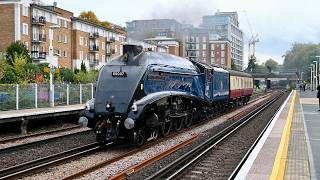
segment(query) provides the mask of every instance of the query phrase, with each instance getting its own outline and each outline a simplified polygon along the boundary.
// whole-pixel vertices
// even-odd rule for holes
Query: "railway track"
[[[99,149],[98,144],[94,143],[88,145],[77,148],[72,149],[64,152],[41,158],[4,169],[0,170],[0,179],[13,178],[20,177],[26,174],[29,174],[35,170],[43,169],[49,166],[52,166],[59,163],[72,158],[83,156],[84,154],[91,153]],[[103,162],[94,167],[85,170],[65,178],[68,179],[72,179],[76,178],[100,168],[118,160],[138,152],[148,147],[154,146],[157,142],[155,143],[146,144],[145,148],[140,149],[136,149],[128,152],[110,160]],[[28,144],[24,144],[0,150],[0,152],[3,150],[7,150],[27,146],[36,145],[34,144],[39,143],[39,141],[33,142]],[[250,101],[253,102],[267,96],[266,95],[256,99]],[[178,133],[174,133],[167,138],[177,135]],[[55,137],[54,139],[60,137]],[[49,140],[47,139],[42,141]],[[190,127],[193,128],[194,126]],[[186,129],[187,130],[190,128]]]
[[[9,142],[13,142],[24,139],[33,137],[37,137],[45,135],[49,135],[61,132],[68,131],[80,128],[79,124],[74,126],[67,127],[65,128],[61,128],[49,131],[42,132],[38,133],[36,133],[25,135],[14,137],[7,138],[0,140],[0,144],[4,144]]]
[[[0,179],[15,178],[21,177],[25,174],[27,174],[39,169],[47,167],[67,160],[73,158],[89,153],[91,153],[98,150],[100,147],[98,143],[94,143],[79,147],[66,151],[41,158],[28,162],[24,163],[4,169],[0,170]]]
[[[148,177],[148,179],[181,179],[204,178],[208,178],[208,174],[212,173],[212,169],[214,169],[212,162],[218,161],[216,157],[219,150],[228,153],[231,148],[222,146],[223,143],[227,144],[227,140],[241,130],[244,130],[245,126],[249,124],[252,120],[260,115],[268,108],[272,106],[276,101],[280,101],[284,93],[279,93],[279,94],[271,99],[271,100],[252,111],[248,113],[238,121],[237,121],[206,141],[197,146],[190,151],[169,164],[155,173]],[[238,168],[241,164],[234,165],[232,158],[227,156],[224,156],[224,164],[223,168],[225,172],[221,173],[223,175],[218,175],[217,178],[226,179],[231,175],[237,173],[234,169],[236,165]],[[248,154],[247,150],[244,154]],[[238,147],[239,151],[242,149]],[[226,178],[225,174],[228,174]]]
[[[16,149],[23,148],[35,145],[41,143],[45,143],[45,142],[57,140],[57,139],[65,137],[77,135],[78,134],[87,133],[93,130],[89,129],[88,130],[72,133],[71,134],[61,135],[53,137],[40,140],[34,141],[29,143],[25,143],[13,146],[12,146],[5,148],[0,149],[0,153],[6,151],[12,151]]]

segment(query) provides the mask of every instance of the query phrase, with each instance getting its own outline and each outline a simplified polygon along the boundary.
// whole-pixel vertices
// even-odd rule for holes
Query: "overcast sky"
[[[125,26],[125,22],[140,19],[165,18],[174,18],[181,22],[190,23],[196,25],[200,25],[202,16],[214,14],[218,9],[221,11],[238,11],[240,27],[245,34],[245,63],[247,63],[248,39],[251,35],[248,19],[252,27],[253,34],[258,34],[260,41],[257,45],[256,50],[256,55],[260,63],[271,57],[281,63],[283,60],[282,56],[291,46],[293,42],[310,43],[319,43],[320,39],[320,0],[104,0],[55,0],[61,8],[74,12],[76,17],[82,11],[89,10],[94,11],[100,20],[106,20],[113,23]],[[43,0],[44,2],[53,3],[53,0]]]

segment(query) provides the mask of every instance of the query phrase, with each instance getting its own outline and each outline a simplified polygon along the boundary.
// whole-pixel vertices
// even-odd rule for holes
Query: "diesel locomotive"
[[[126,141],[139,146],[148,141],[157,138],[159,135],[164,136],[168,135],[171,131],[178,131],[185,127],[190,127],[194,122],[198,122],[205,117],[223,112],[227,109],[240,105],[246,104],[253,92],[253,80],[250,74],[214,67],[207,64],[189,60],[165,53],[147,52],[143,52],[141,46],[129,45],[124,45],[123,54],[105,65],[100,70],[96,90],[96,98],[87,102],[85,110],[85,114],[88,119],[88,126],[94,128],[98,142],[105,144],[112,142]]]

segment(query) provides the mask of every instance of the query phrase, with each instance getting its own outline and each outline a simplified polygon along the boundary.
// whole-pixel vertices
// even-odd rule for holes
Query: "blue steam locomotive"
[[[87,102],[86,107],[85,114],[89,121],[89,126],[95,129],[97,141],[103,144],[118,141],[128,141],[138,146],[150,140],[158,137],[158,135],[165,136],[169,134],[172,130],[179,131],[184,127],[190,127],[193,122],[201,121],[204,117],[223,112],[228,108],[248,102],[252,92],[252,77],[248,74],[240,72],[228,71],[221,68],[213,67],[203,63],[191,61],[165,53],[143,52],[141,46],[125,45],[123,50],[124,55],[116,58],[101,68],[96,89],[96,98]],[[230,79],[233,82],[239,84],[230,84]]]

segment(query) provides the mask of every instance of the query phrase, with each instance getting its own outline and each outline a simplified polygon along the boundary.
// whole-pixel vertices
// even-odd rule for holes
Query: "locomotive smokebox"
[[[127,44],[128,45],[123,45],[123,53],[125,61],[131,61],[133,60],[133,56],[134,57],[141,53],[143,49],[142,46],[133,45]]]

